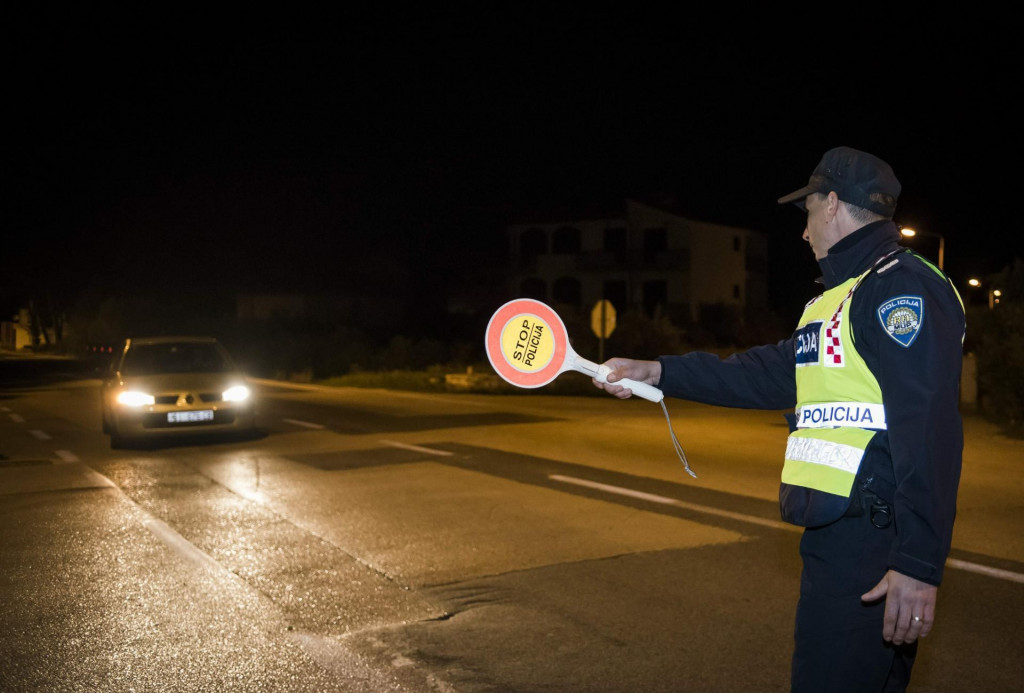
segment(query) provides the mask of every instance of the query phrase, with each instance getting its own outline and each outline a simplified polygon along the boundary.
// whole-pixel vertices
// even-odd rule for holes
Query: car
[[[255,427],[255,398],[245,376],[219,341],[211,337],[154,337],[128,339],[111,363],[110,370],[102,385],[102,429],[109,436],[112,449],[124,448],[130,442],[165,440],[201,434],[226,433],[250,433]]]

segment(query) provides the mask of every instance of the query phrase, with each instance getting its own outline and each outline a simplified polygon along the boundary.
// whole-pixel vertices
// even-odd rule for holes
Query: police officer
[[[903,691],[908,683],[919,637],[927,636],[934,622],[936,597],[951,542],[963,444],[958,398],[965,320],[961,298],[942,271],[898,244],[900,233],[892,220],[901,186],[889,165],[874,155],[843,146],[826,152],[805,186],[778,200],[806,210],[805,238],[819,263],[824,292],[807,304],[792,338],[724,358],[696,352],[649,361],[612,358],[608,385],[594,384],[623,399],[632,393],[613,382],[625,377],[657,386],[670,396],[727,407],[793,410],[781,478],[780,507],[785,521],[804,527],[800,549],[803,562],[792,665],[792,691]]]

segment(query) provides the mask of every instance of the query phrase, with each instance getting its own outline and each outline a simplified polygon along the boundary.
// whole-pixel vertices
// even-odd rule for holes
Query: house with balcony
[[[666,315],[676,324],[699,323],[702,310],[724,306],[734,309],[739,318],[767,308],[767,235],[756,230],[711,223],[689,218],[668,203],[627,199],[621,214],[585,218],[537,219],[508,226],[511,294],[574,307],[587,307],[604,298],[610,301],[618,311],[641,311],[649,316]]]

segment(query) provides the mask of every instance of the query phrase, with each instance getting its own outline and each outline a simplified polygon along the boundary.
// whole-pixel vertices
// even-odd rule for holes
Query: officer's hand
[[[890,569],[875,587],[861,597],[862,601],[871,602],[886,598],[883,628],[883,639],[897,645],[913,643],[919,637],[927,636],[933,625],[936,600],[938,588]]]
[[[621,399],[629,398],[632,394],[630,390],[614,383],[619,380],[626,378],[656,386],[661,379],[661,365],[659,361],[645,361],[620,358],[612,358],[604,363],[613,371],[607,375],[608,383],[600,383],[596,379],[592,380],[595,386]]]

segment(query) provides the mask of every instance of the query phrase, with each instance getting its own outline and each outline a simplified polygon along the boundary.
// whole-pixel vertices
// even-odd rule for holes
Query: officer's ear
[[[838,213],[840,201],[836,192],[830,191],[825,200],[825,210],[826,218],[829,222],[834,219]]]

